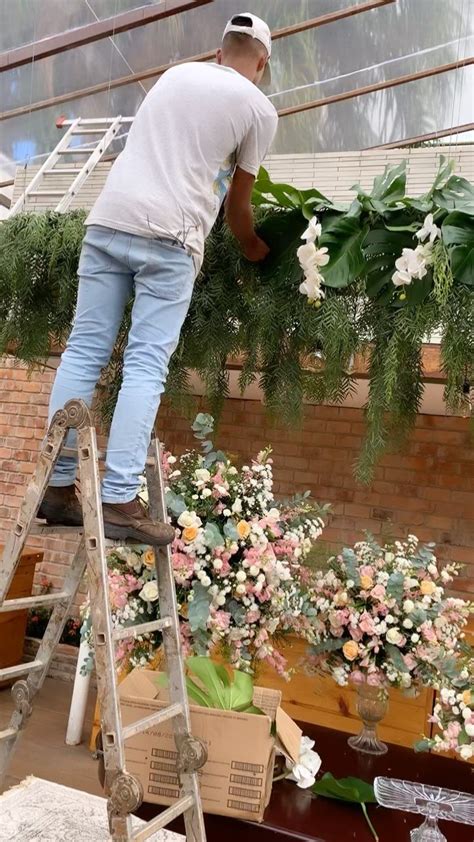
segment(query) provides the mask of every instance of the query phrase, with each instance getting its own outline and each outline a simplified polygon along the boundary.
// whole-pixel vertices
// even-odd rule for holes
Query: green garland
[[[399,445],[413,425],[423,395],[422,350],[424,338],[437,329],[442,335],[441,355],[446,382],[445,397],[449,406],[458,411],[468,382],[474,379],[474,186],[452,174],[451,166],[443,161],[432,188],[422,198],[407,198],[405,164],[387,170],[376,179],[370,195],[357,186],[351,206],[336,205],[315,190],[300,191],[290,185],[274,185],[262,169],[254,193],[257,221],[262,235],[272,248],[265,264],[248,264],[225,224],[219,220],[207,242],[206,257],[177,351],[171,362],[166,394],[181,408],[190,400],[189,371],[194,368],[204,381],[211,410],[217,416],[229,391],[227,359],[236,354],[244,360],[239,383],[243,389],[258,378],[270,414],[291,425],[301,420],[304,400],[342,402],[356,387],[350,364],[356,354],[366,351],[369,361],[369,397],[366,409],[368,432],[355,470],[359,481],[370,481],[376,461],[389,446]],[[64,343],[73,318],[77,284],[76,273],[83,233],[84,211],[66,213],[18,214],[0,225],[0,354],[13,349],[15,356],[33,366],[46,361],[51,343]],[[303,275],[295,254],[308,220],[315,214],[323,227],[319,246],[328,248],[330,262],[322,268],[325,297],[315,308],[299,290]],[[394,263],[404,249],[416,246],[414,235],[430,212],[441,233],[434,246],[432,265],[425,276],[400,289],[393,285]],[[120,386],[122,358],[128,322],[127,314],[105,380],[107,388],[102,394],[102,410],[109,418]]]

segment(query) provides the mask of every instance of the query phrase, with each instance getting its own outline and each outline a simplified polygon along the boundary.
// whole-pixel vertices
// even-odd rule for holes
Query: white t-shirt
[[[136,115],[124,149],[113,165],[103,189],[85,223],[96,224],[147,237],[166,237],[179,240],[193,256],[197,271],[202,262],[205,241],[214,223],[229,186],[236,165],[255,176],[275,136],[278,118],[275,108],[258,88],[235,70],[218,64],[186,63],[166,72],[147,95]]]

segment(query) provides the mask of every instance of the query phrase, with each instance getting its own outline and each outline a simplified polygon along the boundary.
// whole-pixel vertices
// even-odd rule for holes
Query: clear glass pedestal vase
[[[384,688],[373,686],[364,683],[357,686],[357,711],[362,721],[363,726],[359,734],[349,738],[348,743],[353,749],[366,754],[375,755],[384,755],[388,750],[388,746],[377,737],[377,725],[386,715],[388,708],[388,693]]]

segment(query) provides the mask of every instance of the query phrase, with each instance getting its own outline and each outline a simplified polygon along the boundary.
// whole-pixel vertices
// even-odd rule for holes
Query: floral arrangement
[[[429,721],[435,724],[440,731],[431,738],[425,738],[415,745],[416,751],[433,750],[439,752],[453,751],[466,761],[474,757],[474,653],[471,647],[466,647],[466,657],[461,657],[458,667],[457,675],[449,681],[442,679],[438,691],[438,700]]]
[[[184,655],[216,654],[240,670],[252,671],[259,662],[266,661],[281,675],[286,674],[286,661],[278,649],[277,639],[292,632],[313,643],[315,609],[312,602],[309,571],[302,565],[322,531],[327,507],[319,507],[305,494],[276,506],[273,493],[272,461],[269,449],[261,452],[251,463],[238,468],[207,439],[213,428],[212,416],[199,413],[193,425],[195,436],[201,443],[201,452],[193,450],[177,458],[170,453],[163,453],[163,469],[167,486],[166,495],[169,515],[177,534],[172,545],[172,560],[180,614]],[[141,623],[155,618],[158,598],[153,551],[144,546],[113,549],[109,554],[109,586],[113,625]],[[154,661],[161,639],[159,633],[121,642],[116,653],[119,668],[142,666]],[[90,618],[87,604],[84,611],[84,634],[90,643]]]
[[[435,258],[434,251],[434,241],[440,237],[441,232],[434,222],[433,214],[429,213],[425,218],[422,227],[414,234],[420,243],[414,248],[403,248],[402,255],[395,262],[396,270],[392,276],[393,284],[397,287],[402,287],[400,298],[403,302],[406,298],[406,294],[403,288],[412,283],[413,279],[422,279],[427,275],[429,268],[433,266]]]
[[[305,240],[305,244],[300,246],[297,251],[297,256],[301,267],[304,273],[304,281],[300,284],[299,289],[300,293],[307,295],[308,302],[317,307],[321,306],[321,299],[325,298],[325,293],[321,286],[324,282],[324,278],[320,271],[320,267],[327,265],[330,259],[327,247],[316,247],[316,242],[322,234],[322,226],[318,222],[317,217],[312,217],[306,230],[302,235],[301,239]]]
[[[339,685],[367,683],[382,688],[390,686],[405,689],[436,685],[443,676],[445,681],[455,677],[463,632],[472,606],[460,599],[445,596],[444,588],[458,572],[458,567],[452,563],[440,571],[431,546],[421,548],[416,537],[410,535],[406,541],[383,547],[371,540],[359,543],[329,561],[327,570],[316,575],[314,584],[315,630],[318,639],[310,654],[310,669],[329,672]]]

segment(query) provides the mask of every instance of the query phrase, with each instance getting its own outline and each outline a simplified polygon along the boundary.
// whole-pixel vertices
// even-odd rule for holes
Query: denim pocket
[[[117,230],[100,226],[92,225],[87,227],[79,261],[78,272],[79,275],[88,275],[110,270],[115,261],[114,257],[108,251],[116,235]]]
[[[185,300],[191,295],[194,279],[194,266],[192,258],[183,247],[159,240],[154,239],[149,242],[146,274],[152,277],[156,286],[159,297],[166,300],[175,301]]]

